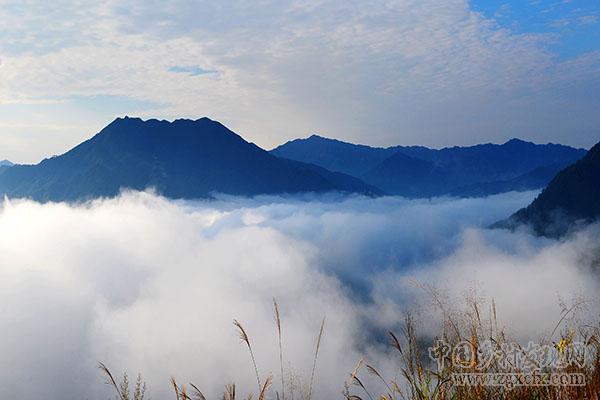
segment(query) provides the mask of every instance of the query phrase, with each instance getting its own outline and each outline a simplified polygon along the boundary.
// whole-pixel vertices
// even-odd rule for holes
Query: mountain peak
[[[316,133],[314,133],[310,135],[306,140],[313,141],[337,141],[334,139],[328,138],[320,135]]]
[[[525,141],[521,139],[517,138],[511,138],[511,139],[505,142],[504,145],[530,145],[534,144],[533,142]]]
[[[118,117],[107,126],[116,125],[146,124],[154,124],[156,123],[173,125],[174,124],[196,124],[215,123],[220,125],[221,124],[207,117],[202,117],[194,120],[186,118],[180,118],[172,120],[172,121],[164,119],[156,119],[154,118],[145,120],[139,117],[134,117],[125,115],[127,116],[122,117]]]
[[[315,133],[314,133],[307,138],[303,139],[299,139],[293,140],[287,143],[298,142],[306,142],[312,144],[327,144],[336,146],[350,147],[369,148],[373,148],[373,147],[366,145],[361,144],[357,144],[333,138],[326,137]],[[284,145],[278,147],[286,146]]]
[[[110,124],[117,124],[135,122],[144,122],[141,118],[137,117],[123,116],[125,117],[118,117]]]
[[[194,120],[183,118],[173,120],[157,119],[149,119],[145,120],[138,117],[125,116],[116,118],[97,135],[101,137],[134,137],[147,139],[154,135],[155,138],[167,136],[176,143],[178,139],[194,137],[198,135],[204,136],[209,135],[215,137],[234,137],[241,138],[222,124],[218,122],[205,117]]]
[[[207,118],[195,120],[181,119],[170,121],[153,119],[147,120],[128,116],[116,119],[95,136],[63,154],[43,161],[37,165],[0,168],[0,194],[15,197],[29,197],[43,201],[67,201],[116,196],[123,188],[142,190],[152,187],[159,193],[172,198],[195,198],[210,197],[212,192],[249,196],[264,194],[340,191],[375,195],[379,190],[351,176],[333,173],[317,166],[281,159],[250,143],[220,123]],[[45,182],[41,186],[35,182]]]

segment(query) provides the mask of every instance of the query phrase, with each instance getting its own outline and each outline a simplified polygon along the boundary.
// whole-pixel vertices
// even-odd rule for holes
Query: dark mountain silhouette
[[[236,195],[279,194],[284,193],[341,191],[377,194],[378,190],[353,177],[328,171],[321,167],[275,157],[252,143],[247,142],[218,122],[205,118],[197,120],[177,120],[173,122],[153,120],[143,121],[137,118],[125,118],[114,121],[95,136],[62,155],[44,160],[36,165],[19,165],[0,169],[0,193],[12,197],[28,197],[42,201],[80,200],[117,195],[124,188],[143,190],[152,187],[162,194],[172,198],[198,198],[210,196],[213,191]]]
[[[437,193],[447,191],[439,185],[446,185],[443,181],[443,172],[437,168],[433,162],[428,161],[408,156],[399,151],[379,164],[366,173],[362,175],[363,179],[389,193],[402,195],[408,197],[414,197],[431,196]]]
[[[505,191],[538,189],[545,186],[557,171],[573,163],[585,155],[585,150],[554,144],[541,145],[514,139],[502,144],[484,144],[467,147],[454,147],[439,149],[431,149],[421,146],[398,146],[386,148],[376,148],[342,142],[313,135],[307,139],[294,140],[272,150],[272,154],[300,161],[312,163],[333,170],[356,176],[388,193],[414,197],[425,197],[439,195],[474,196],[494,194]]]
[[[315,135],[313,135],[308,138],[292,140],[270,151],[273,154],[280,157],[313,164],[318,165],[331,171],[341,172],[355,176],[359,176],[365,173],[389,157],[396,153],[396,149],[392,148],[380,148],[348,143]]]
[[[600,142],[590,149],[586,156],[572,165],[559,172],[537,198],[527,207],[520,210],[504,221],[497,223],[494,227],[512,228],[524,224],[529,225],[538,234],[551,237],[559,237],[580,225],[600,219]]]
[[[512,179],[478,183],[460,187],[449,191],[449,195],[468,197],[481,197],[511,191],[524,191],[536,189],[546,186],[562,168],[556,165],[551,166],[546,166],[537,168],[527,173]]]

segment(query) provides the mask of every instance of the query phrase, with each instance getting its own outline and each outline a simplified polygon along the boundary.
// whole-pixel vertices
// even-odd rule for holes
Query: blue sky
[[[371,145],[420,144],[435,147],[505,141],[515,136],[537,142],[558,142],[588,148],[600,139],[600,3],[587,0],[534,0],[512,1],[480,0],[376,0],[348,1],[266,0],[259,3],[247,0],[220,2],[181,0],[125,0],[45,2],[30,0],[22,2],[6,1],[0,9],[0,157],[19,162],[34,162],[66,150],[97,132],[116,117],[127,115],[164,119],[208,117],[219,120],[246,138],[266,148],[313,133]]]
[[[499,0],[476,0],[471,2],[473,9],[484,14],[488,18],[492,19],[505,28],[521,33],[534,33],[554,35],[554,39],[548,46],[559,56],[565,58],[573,57],[583,53],[600,49],[600,3],[595,0],[556,0],[552,1],[532,0],[503,1]]]

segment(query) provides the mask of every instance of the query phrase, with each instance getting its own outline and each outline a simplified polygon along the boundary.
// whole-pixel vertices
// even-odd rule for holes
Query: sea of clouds
[[[335,195],[322,196],[234,198],[192,202],[172,201],[148,192],[126,192],[117,198],[76,205],[39,203],[23,200],[3,200],[0,211],[0,398],[9,398],[20,392],[25,397],[63,400],[114,398],[96,365],[101,360],[116,373],[143,374],[153,399],[170,397],[169,377],[174,376],[182,383],[193,382],[212,398],[218,397],[227,383],[236,382],[241,395],[257,389],[249,357],[231,322],[239,318],[250,336],[262,378],[273,372],[279,390],[277,342],[272,302],[276,297],[281,310],[286,375],[294,374],[297,382],[308,382],[317,332],[322,318],[327,317],[315,384],[316,398],[340,398],[345,378],[362,356],[389,369],[393,362],[373,338],[399,326],[407,309],[416,313],[423,333],[436,334],[436,313],[427,310],[427,295],[421,286],[435,287],[457,309],[467,294],[496,302],[499,322],[519,338],[534,338],[549,334],[560,318],[561,304],[586,299],[590,316],[598,317],[599,280],[592,270],[600,258],[599,230],[595,226],[561,241],[533,237],[526,231],[491,230],[486,227],[532,201],[536,192],[510,193],[475,200],[446,198],[411,200],[395,197],[372,198]]]

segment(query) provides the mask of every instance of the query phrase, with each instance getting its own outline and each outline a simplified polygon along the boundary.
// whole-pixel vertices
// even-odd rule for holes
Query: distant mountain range
[[[491,144],[435,149],[418,146],[400,146],[380,148],[351,144],[314,135],[306,139],[294,140],[268,152],[245,140],[218,122],[205,118],[193,121],[182,119],[173,122],[124,117],[118,118],[93,137],[61,155],[46,159],[36,165],[14,165],[0,166],[0,195],[32,198],[39,201],[75,201],[115,196],[124,188],[139,190],[154,188],[159,193],[171,198],[205,198],[217,193],[248,196],[270,194],[337,191],[370,195],[392,194],[413,197],[425,197],[441,195],[478,196],[514,190],[543,188],[559,170],[577,161],[586,154],[585,150],[552,144],[540,145],[513,139],[501,145]]]
[[[197,120],[177,120],[173,122],[153,120],[143,121],[137,118],[125,118],[114,121],[95,136],[62,155],[44,160],[36,165],[16,165],[9,168],[0,168],[0,193],[12,197],[27,197],[42,201],[69,201],[114,196],[123,188],[142,190],[152,187],[162,194],[172,198],[199,198],[208,197],[214,192],[248,196],[262,194],[339,191],[375,195],[383,192],[354,177],[338,172],[331,172],[321,167],[296,161],[279,158],[240,137],[218,122],[205,118]]]
[[[0,163],[0,167],[10,167],[14,165],[13,163],[8,160],[1,160]]]
[[[597,220],[600,216],[600,142],[590,149],[586,156],[558,173],[536,199],[527,207],[520,210],[504,221],[497,223],[493,227],[510,228],[525,224],[530,226],[538,234],[551,237],[559,237],[581,225]]]
[[[347,143],[314,135],[308,138],[293,140],[272,150],[271,153],[277,156],[318,165],[327,169],[352,175],[380,189],[386,193],[411,197],[424,197],[444,195],[465,196],[480,196],[515,190],[526,190],[543,188],[554,176],[558,171],[575,162],[586,154],[585,150],[557,144],[536,144],[516,139],[511,140],[501,145],[493,144],[483,144],[474,146],[433,149],[421,146],[399,146],[380,148]]]

